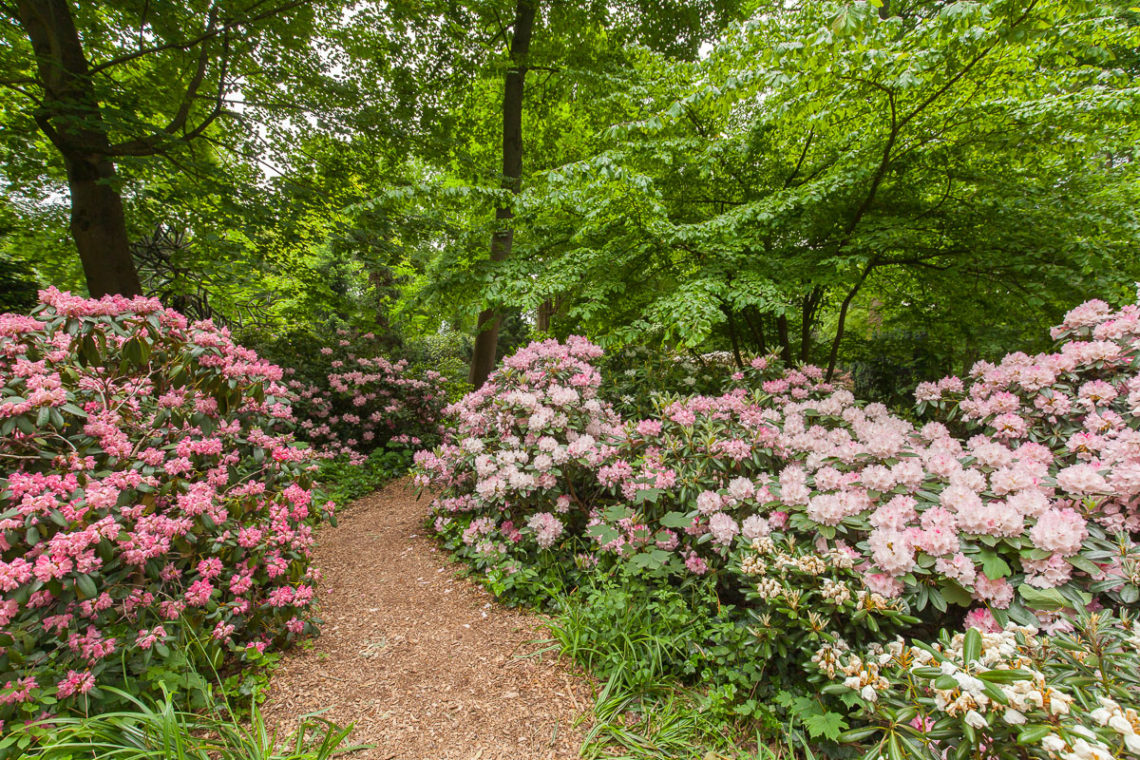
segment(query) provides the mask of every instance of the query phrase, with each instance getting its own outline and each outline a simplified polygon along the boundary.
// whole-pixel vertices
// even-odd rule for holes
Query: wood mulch
[[[271,678],[265,716],[282,734],[293,729],[300,715],[329,707],[323,716],[341,725],[356,724],[349,743],[376,745],[349,756],[361,760],[544,760],[577,757],[583,732],[572,725],[591,705],[590,685],[565,662],[542,650],[547,634],[537,614],[505,608],[472,582],[455,577],[459,568],[424,535],[422,520],[427,510],[427,497],[417,500],[409,481],[400,481],[351,505],[341,517],[339,526],[322,529],[314,562],[324,575],[319,592],[322,633],[310,646],[289,652]]]

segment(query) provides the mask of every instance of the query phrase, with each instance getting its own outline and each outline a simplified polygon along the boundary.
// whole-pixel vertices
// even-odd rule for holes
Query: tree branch
[[[921,102],[907,115],[901,119],[899,127],[903,127],[949,90],[997,47],[1001,40],[996,38],[992,43],[981,51],[955,74],[941,87]],[[1021,16],[1010,23],[1009,30],[1014,29],[1026,20],[1037,3],[1037,0],[1031,0],[1026,7]]]
[[[184,132],[176,137],[176,142],[188,142],[197,137],[224,112],[226,81],[230,56],[230,36],[227,32],[222,35],[222,50],[219,58],[220,64],[217,92],[213,99],[214,106],[210,113],[195,127],[186,132],[185,128],[194,100],[204,80],[210,57],[210,48],[206,45],[202,46],[197,67],[194,75],[187,86],[187,90],[178,111],[169,123],[158,133],[111,146],[111,154],[119,156],[139,156],[152,155],[162,151],[164,141],[175,136],[180,129]],[[212,25],[217,21],[212,9],[208,24]]]
[[[785,181],[783,185],[783,189],[788,189],[795,178],[798,174],[801,168],[814,137],[814,126],[810,131],[796,165],[791,173]]]
[[[228,20],[220,26],[187,40],[162,44],[140,49],[93,66],[89,69],[91,75],[99,74],[106,70],[152,54],[169,50],[189,50],[222,34],[226,34],[252,25],[300,6],[310,4],[313,0],[290,0],[290,1],[262,13],[236,20]],[[253,7],[263,4],[267,0],[260,0]]]

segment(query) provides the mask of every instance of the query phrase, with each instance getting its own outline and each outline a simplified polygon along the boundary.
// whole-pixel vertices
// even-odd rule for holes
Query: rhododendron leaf
[[[898,733],[891,732],[887,737],[888,757],[892,760],[904,760],[904,756],[900,742]]]
[[[989,578],[993,580],[1010,576],[1013,572],[1007,562],[994,552],[990,551],[982,551],[979,555],[981,562],[983,572]]]
[[[145,363],[150,354],[150,345],[137,336],[123,343],[122,352],[126,361],[137,365],[141,365]],[[130,366],[128,364],[123,369]]]
[[[1135,604],[1140,598],[1140,590],[1135,585],[1129,584],[1125,584],[1119,593],[1121,601],[1127,604]]]
[[[1020,731],[1016,740],[1018,745],[1037,745],[1047,736],[1057,729],[1051,725],[1037,725],[1035,726],[1027,726]]]
[[[970,627],[965,633],[963,645],[963,661],[968,665],[979,658],[981,653],[982,643],[981,632],[975,627]]]
[[[1047,611],[1074,607],[1072,605],[1057,588],[1038,589],[1028,584],[1023,584],[1018,587],[1018,592],[1029,609],[1043,610]]]
[[[1026,670],[1018,669],[993,669],[977,674],[977,677],[984,681],[1003,684],[1032,679],[1034,674]]]
[[[82,366],[100,365],[101,361],[99,349],[93,337],[89,334],[81,338],[78,353],[79,359]]]
[[[1009,705],[1009,699],[1002,690],[990,682],[982,679],[982,689],[991,700],[1000,704],[1005,705]]]
[[[869,738],[879,733],[882,729],[877,726],[866,726],[845,731],[837,735],[834,740],[840,743],[849,743],[860,742]]]
[[[98,589],[95,583],[89,575],[80,575],[76,577],[75,583],[76,587],[81,594],[81,598],[85,598],[89,599],[98,596]]]
[[[1053,552],[1047,550],[1034,548],[1029,550],[1022,549],[1018,554],[1023,558],[1035,561],[1047,559],[1052,556]]]
[[[1094,563],[1079,555],[1075,555],[1066,559],[1070,565],[1094,577],[1098,576],[1102,570]]]
[[[920,611],[926,608],[930,600],[930,589],[926,586],[920,587],[914,603],[914,608]]]
[[[973,603],[973,598],[971,593],[955,582],[951,581],[947,581],[941,587],[941,592],[946,601],[950,603],[965,607],[970,607]]]

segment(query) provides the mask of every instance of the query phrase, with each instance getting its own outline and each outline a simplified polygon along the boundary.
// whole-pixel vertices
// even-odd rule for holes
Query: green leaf
[[[610,526],[603,523],[592,526],[587,530],[587,535],[594,539],[601,545],[606,545],[618,539],[620,535],[615,529]]]
[[[979,679],[993,683],[1009,683],[1031,679],[1033,676],[1030,672],[1018,669],[996,669],[977,674]]]
[[[956,582],[948,581],[941,586],[941,593],[943,597],[947,602],[964,607],[968,607],[972,606],[974,600],[971,594]]]
[[[981,632],[976,627],[971,627],[965,633],[963,647],[963,659],[966,664],[976,661],[980,657],[982,646],[982,641]]]
[[[1025,726],[1019,733],[1017,739],[1017,744],[1023,746],[1036,745],[1047,736],[1055,731],[1054,727],[1050,725],[1037,725],[1035,726]]]
[[[822,714],[811,715],[803,719],[803,723],[809,734],[813,738],[823,737],[832,741],[837,740],[842,730],[849,726],[841,714],[833,712],[827,712]]]
[[[82,597],[88,599],[95,598],[98,594],[98,590],[96,584],[89,575],[79,575],[76,579],[75,584]]]
[[[604,519],[610,522],[619,522],[632,517],[633,511],[627,507],[620,505],[616,505],[606,508],[603,512]]]
[[[1067,608],[1072,608],[1072,604],[1055,588],[1043,589],[1038,589],[1027,584],[1023,584],[1018,587],[1018,592],[1028,608],[1039,610],[1057,610]]]
[[[681,512],[672,511],[667,513],[660,518],[659,523],[663,526],[668,528],[683,529],[689,527],[692,523],[692,518]]]
[[[983,572],[989,579],[994,580],[1007,577],[1012,574],[1012,570],[1005,560],[994,552],[989,550],[985,550],[979,553]]]
[[[852,729],[839,734],[834,740],[840,743],[850,743],[861,742],[879,733],[882,729],[877,726],[869,726]]]

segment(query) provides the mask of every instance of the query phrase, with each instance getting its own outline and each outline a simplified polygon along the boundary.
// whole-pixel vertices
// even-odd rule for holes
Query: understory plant
[[[36,719],[74,710],[89,714],[115,709],[124,693],[108,688],[128,681],[144,689],[166,681],[194,688],[195,655],[184,643],[203,634],[202,658],[212,666],[254,657],[315,630],[311,614],[317,571],[309,565],[314,528],[326,517],[328,505],[315,504],[311,488],[312,453],[292,436],[293,414],[280,369],[233,343],[227,332],[207,322],[193,322],[151,299],[110,297],[94,301],[47,289],[32,315],[0,315],[0,660],[0,722]]]
[[[664,588],[706,580],[717,593],[719,616],[732,622],[716,635],[763,664],[765,679],[753,689],[722,674],[731,667],[700,648],[711,684],[745,715],[765,719],[762,703],[776,701],[779,687],[812,670],[811,659],[826,646],[871,647],[904,635],[932,641],[941,629],[1000,633],[1010,625],[1048,637],[1072,631],[1079,612],[1089,606],[1127,611],[1140,597],[1136,506],[1140,488],[1139,307],[1113,310],[1093,301],[1072,311],[1055,333],[1056,350],[1034,357],[1013,353],[996,365],[980,363],[966,380],[952,377],[918,388],[920,411],[942,416],[919,427],[881,404],[860,404],[842,382],[828,382],[817,367],[785,368],[772,357],[759,357],[723,378],[718,390],[703,395],[649,393],[650,414],[629,420],[601,401],[594,378],[601,351],[580,338],[532,345],[507,362],[487,388],[449,409],[457,427],[440,450],[417,457],[420,483],[441,489],[433,504],[438,534],[500,592],[535,586],[543,566],[575,567],[584,574],[619,566],[650,574]],[[843,703],[822,699],[813,738],[833,741],[847,725]],[[577,398],[563,392],[570,376],[593,391]],[[791,713],[802,697],[781,696]]]
[[[109,686],[120,709],[84,716],[56,716],[48,720],[13,727],[0,741],[0,756],[17,756],[34,760],[72,760],[95,757],[113,760],[326,760],[346,750],[343,745],[353,728],[340,728],[316,713],[301,716],[292,735],[282,736],[268,728],[255,700],[247,721],[224,707],[210,714],[182,709],[169,691],[154,701]]]
[[[387,446],[429,447],[438,442],[442,410],[448,403],[447,378],[436,370],[414,367],[405,359],[390,360],[382,341],[375,334],[338,330],[335,339],[320,347],[314,356],[304,357],[300,367],[287,367],[285,383],[295,395],[293,406],[298,419],[298,434],[315,447],[323,458],[342,457],[352,465],[363,464],[372,452]]]

